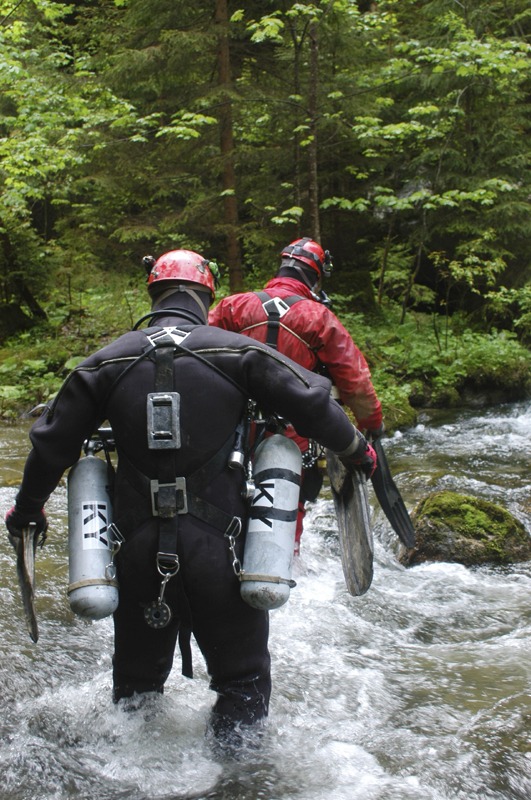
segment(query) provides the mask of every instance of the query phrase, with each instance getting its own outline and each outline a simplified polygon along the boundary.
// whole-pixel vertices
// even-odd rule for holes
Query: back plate
[[[347,589],[352,596],[363,595],[370,587],[373,575],[373,539],[370,521],[370,514],[365,477],[361,470],[356,470],[352,473],[348,472],[336,455],[331,450],[326,450],[327,469],[332,491],[338,526],[342,566]]]

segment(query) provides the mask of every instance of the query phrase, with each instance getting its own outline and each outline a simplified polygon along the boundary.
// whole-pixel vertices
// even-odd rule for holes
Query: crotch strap
[[[174,389],[174,355],[176,342],[172,336],[167,334],[155,344],[155,392],[147,395],[147,437],[149,450],[156,451],[158,468],[156,504],[158,523],[158,547],[156,563],[161,579],[159,597],[145,608],[144,617],[149,626],[156,629],[166,627],[172,619],[171,609],[164,601],[164,593],[169,580],[176,576],[180,610],[179,646],[181,651],[183,676],[193,677],[191,646],[191,635],[192,623],[191,612],[180,572],[178,552],[178,514],[182,512],[176,491],[175,468],[175,451],[181,447],[180,424],[180,396]]]

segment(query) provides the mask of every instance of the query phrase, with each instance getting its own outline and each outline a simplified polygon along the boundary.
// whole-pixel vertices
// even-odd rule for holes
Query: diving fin
[[[381,441],[378,437],[371,443],[377,455],[377,467],[371,478],[372,485],[377,499],[393,529],[405,546],[413,549],[416,541],[414,528],[400,493],[393,480]]]
[[[33,642],[38,642],[39,634],[34,604],[35,584],[35,555],[39,534],[35,524],[31,524],[27,527],[23,528],[21,537],[9,537],[16,551],[17,560],[16,564],[19,584],[28,632]]]
[[[373,575],[373,539],[370,521],[370,514],[365,477],[361,470],[356,469],[352,471],[347,470],[335,454],[327,448],[326,452],[327,470],[333,497],[338,527],[341,559],[346,586],[351,595],[360,596],[367,592],[371,584]]]

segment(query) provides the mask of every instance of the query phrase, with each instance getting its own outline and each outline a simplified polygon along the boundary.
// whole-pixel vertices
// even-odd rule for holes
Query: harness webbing
[[[198,496],[225,467],[233,444],[234,432],[213,457],[189,476],[176,477],[175,453],[180,445],[180,430],[177,442],[155,446],[157,465],[157,480],[152,480],[140,471],[122,454],[119,460],[119,469],[129,483],[144,496],[151,499],[152,511],[158,522],[158,539],[157,568],[163,577],[163,585],[173,576],[176,581],[180,611],[179,643],[182,660],[182,673],[187,677],[193,677],[191,645],[192,617],[179,566],[179,515],[190,514],[225,534],[234,517]],[[155,395],[162,394],[164,400],[174,395],[174,355],[183,351],[193,353],[182,347],[181,342],[187,336],[174,329],[163,329],[148,337],[152,345],[155,364]],[[166,431],[158,431],[165,438]]]
[[[214,456],[190,475],[184,478],[185,484],[187,513],[206,523],[223,534],[234,517],[197,495],[208,486],[227,464],[228,457],[233,448],[234,438],[234,432],[229,437]],[[123,453],[120,453],[120,473],[137,492],[147,499],[153,499],[152,486],[152,481],[143,473],[136,468]],[[176,494],[175,476],[173,476],[173,490]]]
[[[276,297],[271,297],[266,291],[254,292],[260,300],[263,308],[268,318],[266,340],[266,344],[274,349],[278,349],[278,337],[280,324],[280,320],[289,310],[291,306],[306,298],[296,295],[292,295],[284,298]]]
[[[176,579],[181,611],[180,616],[179,641],[182,663],[182,675],[193,678],[191,643],[192,621],[190,608],[179,567],[178,549],[179,523],[176,486],[175,447],[157,450],[158,474],[157,508],[158,514],[158,541],[157,568],[162,575],[165,570],[168,576],[173,574]],[[169,336],[170,344],[158,345],[155,350],[155,391],[160,392],[173,392],[174,388],[173,362],[174,358],[174,343]]]
[[[158,476],[158,489],[157,504],[159,523],[159,556],[175,556],[177,551],[178,522],[175,486],[175,448],[157,450]],[[174,392],[173,367],[174,349],[173,345],[157,347],[155,351],[155,391],[160,392]]]

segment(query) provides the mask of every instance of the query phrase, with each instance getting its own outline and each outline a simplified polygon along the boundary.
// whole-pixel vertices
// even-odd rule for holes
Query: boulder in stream
[[[531,559],[531,539],[523,524],[504,508],[494,503],[476,497],[448,491],[438,491],[427,496],[417,507],[412,515],[417,540],[415,548],[403,550],[399,557],[400,562],[407,566],[433,561],[457,562],[466,566],[485,564],[507,564]]]

